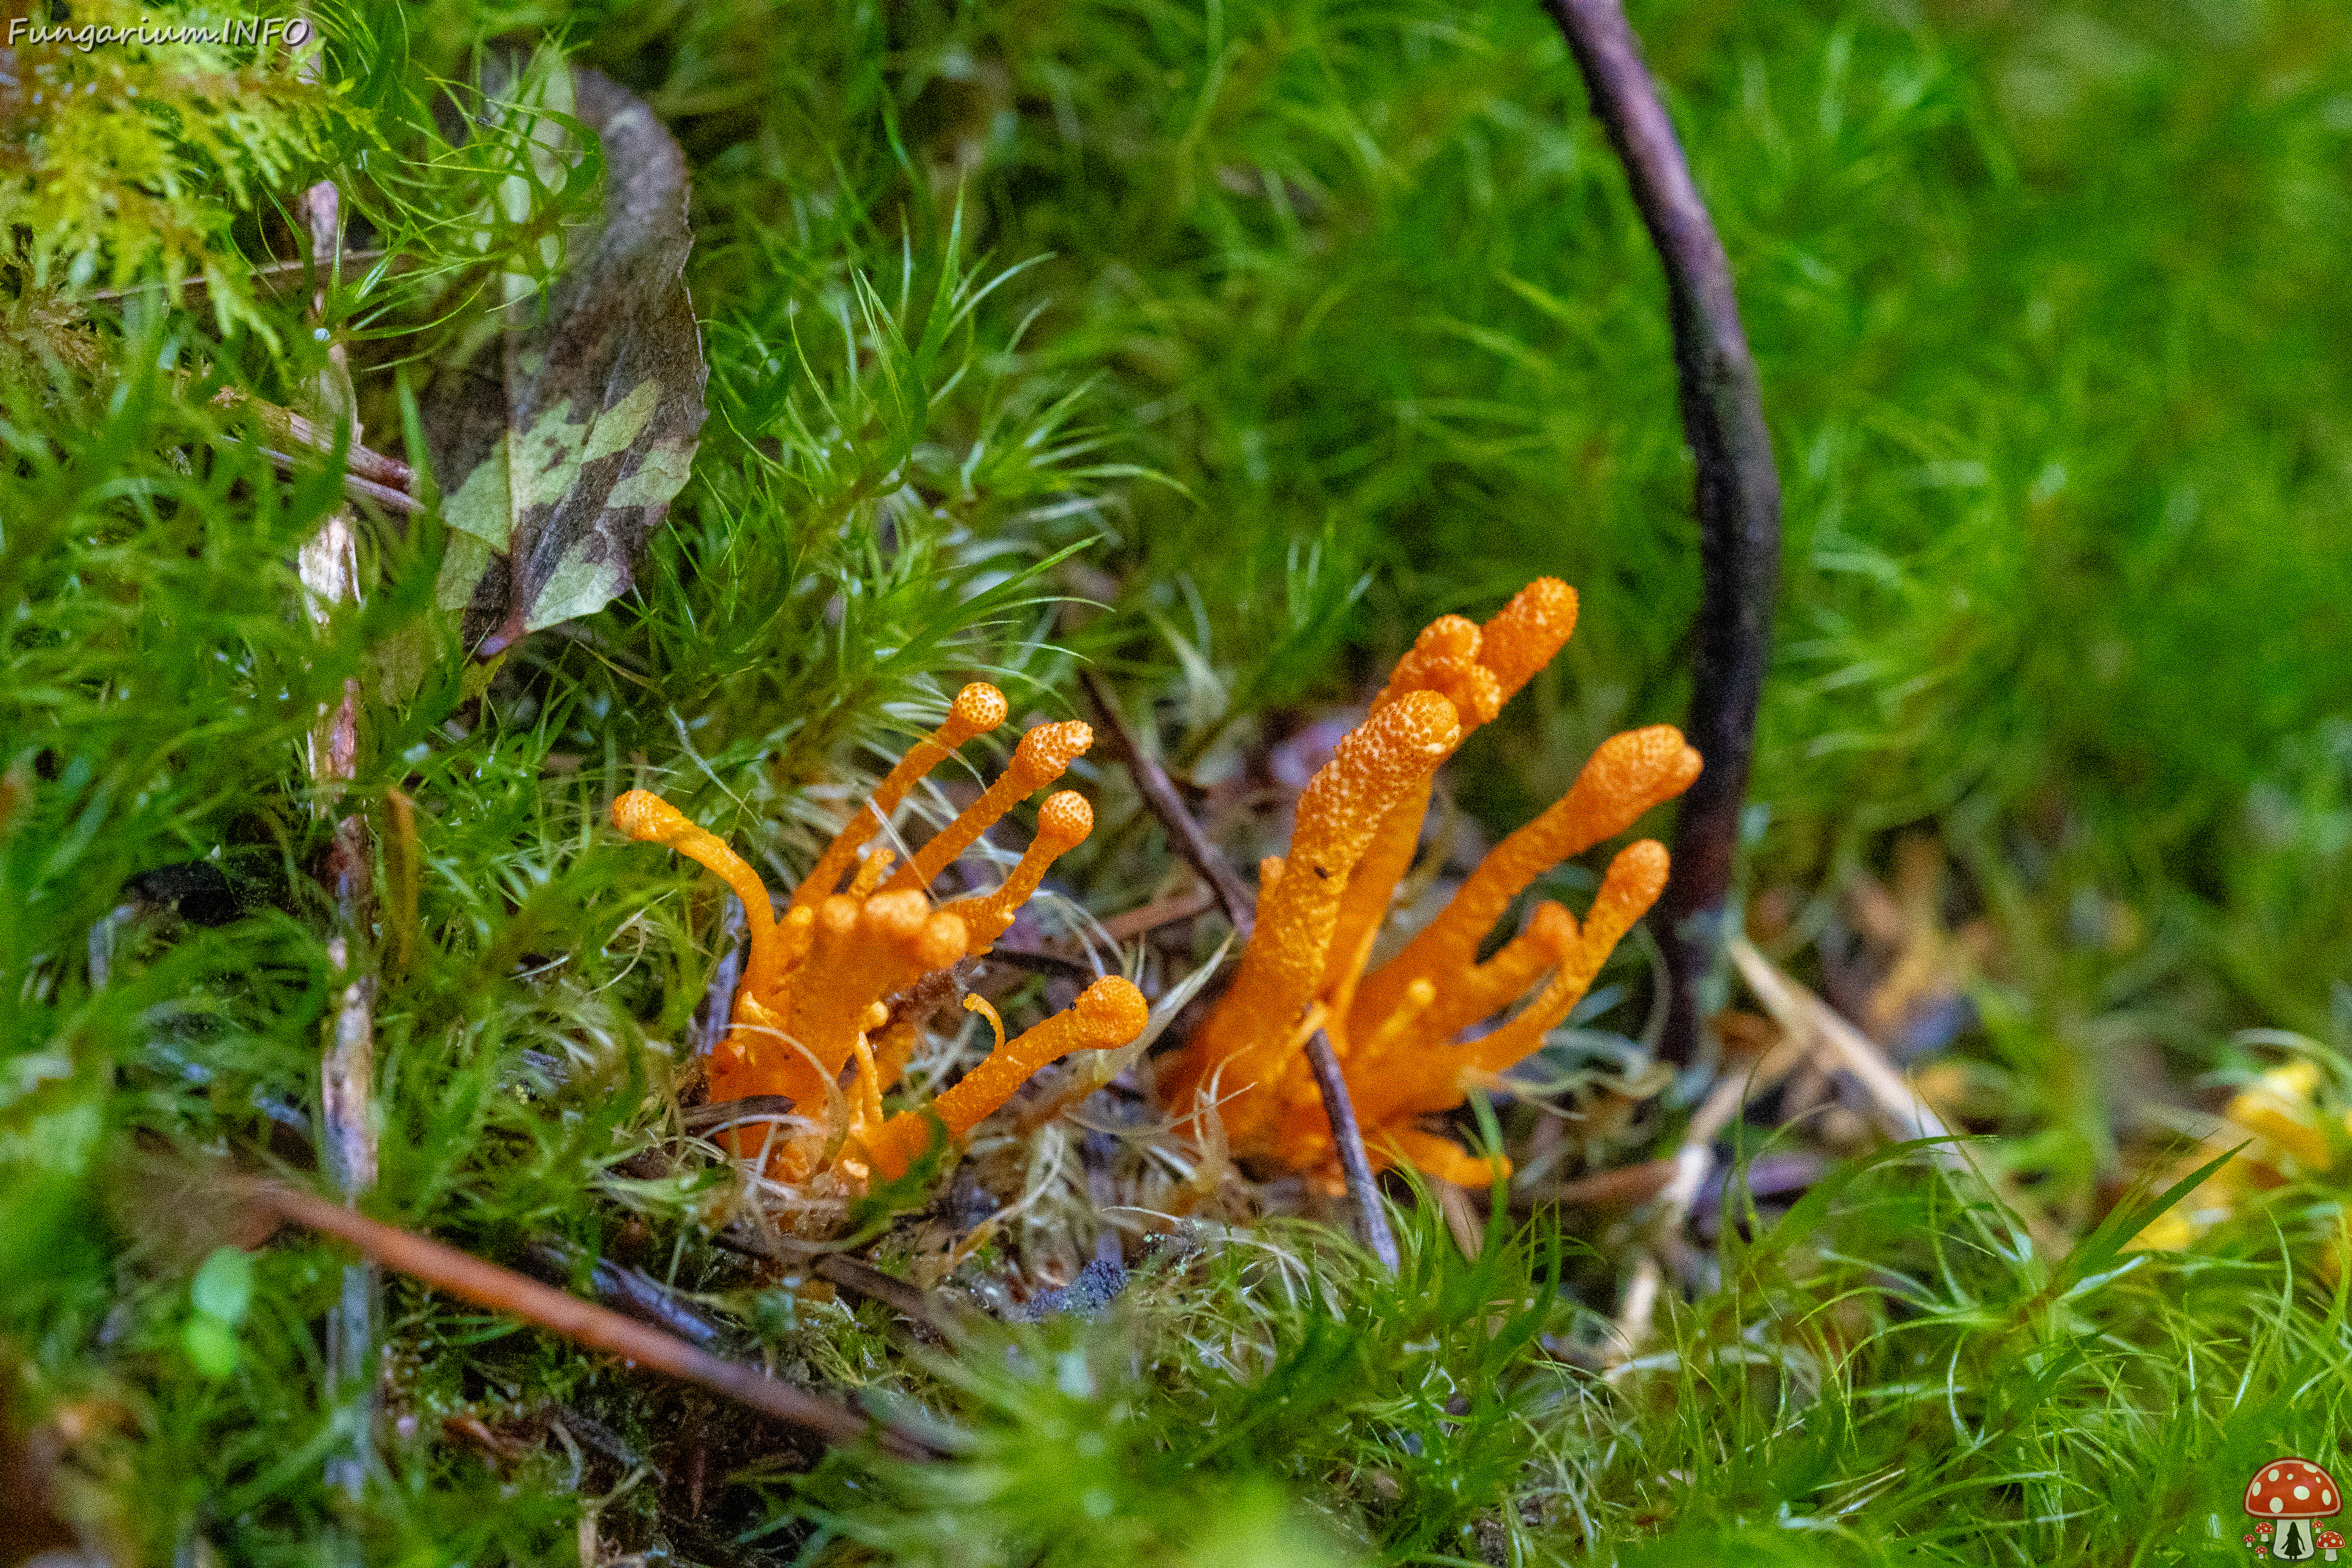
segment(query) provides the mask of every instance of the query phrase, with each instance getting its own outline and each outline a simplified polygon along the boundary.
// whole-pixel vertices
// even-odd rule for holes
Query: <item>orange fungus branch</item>
[[[957,695],[945,722],[907,753],[828,846],[777,919],[770,894],[751,868],[727,845],[649,791],[631,790],[614,802],[613,822],[629,838],[666,845],[719,874],[745,904],[751,947],[728,1031],[709,1063],[714,1100],[773,1094],[791,1100],[802,1131],[773,1141],[769,1128],[733,1134],[739,1154],[770,1145],[769,1174],[797,1182],[817,1173],[828,1147],[898,1150],[936,1119],[960,1138],[1039,1068],[1070,1050],[1128,1043],[1141,1030],[1142,997],[1126,981],[1098,981],[1073,1007],[1011,1042],[926,1110],[884,1118],[880,1099],[903,1071],[923,1016],[953,987],[952,966],[988,951],[1038,888],[1054,860],[1088,837],[1093,814],[1083,797],[1065,790],[1043,804],[1036,837],[999,889],[937,908],[926,889],[932,879],[1013,806],[1058,778],[1092,742],[1084,723],[1045,723],[1025,733],[1003,775],[894,873],[890,849],[860,852],[919,780],[966,741],[1002,723],[1008,705],[995,687],[974,682]],[[925,1145],[919,1139],[888,1175]]]
[[[1302,795],[1290,852],[1263,868],[1258,923],[1230,989],[1192,1041],[1166,1063],[1160,1078],[1171,1109],[1190,1124],[1217,1115],[1235,1152],[1331,1176],[1336,1169],[1329,1131],[1302,1048],[1318,1026],[1330,1037],[1370,1151],[1377,1160],[1405,1160],[1444,1181],[1483,1181],[1486,1166],[1414,1119],[1460,1105],[1467,1080],[1506,1069],[1533,1053],[1582,996],[1614,946],[1661,893],[1667,868],[1664,848],[1645,839],[1618,852],[1592,907],[1580,921],[1557,903],[1539,904],[1524,930],[1482,964],[1475,954],[1513,900],[1549,868],[1620,834],[1696,779],[1700,759],[1674,728],[1655,725],[1606,741],[1562,801],[1495,847],[1438,916],[1379,969],[1365,973],[1371,951],[1418,847],[1436,766],[1554,658],[1574,629],[1578,601],[1566,584],[1540,579],[1482,626],[1450,615],[1432,623],[1397,666],[1364,723],[1348,736]],[[1477,1035],[1478,1026],[1526,998],[1517,1014]]]

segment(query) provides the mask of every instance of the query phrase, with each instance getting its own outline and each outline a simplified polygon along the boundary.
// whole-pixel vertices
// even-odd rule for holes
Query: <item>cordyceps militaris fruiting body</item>
[[[1559,651],[1573,630],[1578,601],[1568,585],[1549,577],[1531,584],[1484,626],[1451,615],[1431,624],[1400,662],[1365,721],[1348,735],[1301,795],[1288,855],[1264,862],[1256,926],[1223,999],[1159,1077],[1169,1108],[1194,1124],[1213,1105],[1234,1153],[1328,1175],[1335,1167],[1331,1131],[1304,1048],[1319,1027],[1339,1060],[1369,1153],[1382,1163],[1404,1160],[1440,1180],[1485,1183],[1489,1167],[1417,1120],[1463,1104],[1466,1084],[1512,1067],[1538,1049],[1584,994],[1611,951],[1663,891],[1668,855],[1656,841],[1638,841],[1617,854],[1582,921],[1554,901],[1539,904],[1523,931],[1481,964],[1477,949],[1513,899],[1552,866],[1618,834],[1696,779],[1701,760],[1675,728],[1661,725],[1619,734],[1603,742],[1561,801],[1495,847],[1435,918],[1381,967],[1365,973],[1373,945],[1418,846],[1437,767]],[[1483,1035],[1462,1037],[1540,984],[1517,1014]]]
[[[1123,1047],[1141,1033],[1149,1009],[1132,984],[1117,976],[1097,980],[1067,1009],[1009,1042],[929,1105],[885,1118],[881,1101],[912,1057],[928,1006],[888,1005],[964,959],[987,953],[1060,855],[1087,838],[1092,809],[1076,792],[1059,791],[1042,804],[1036,837],[998,889],[935,906],[926,889],[942,870],[1019,802],[1054,783],[1092,742],[1088,726],[1076,722],[1039,724],[1024,734],[1004,773],[900,868],[889,849],[859,852],[919,780],[960,745],[1003,721],[1007,702],[995,687],[975,682],[958,694],[945,723],[908,751],[793,891],[780,919],[759,876],[725,844],[650,791],[632,790],[614,802],[614,826],[632,838],[666,845],[720,876],[744,903],[750,950],[727,1031],[709,1062],[713,1100],[783,1095],[806,1123],[843,1128],[842,1155],[883,1178],[897,1178],[941,1135],[961,1139],[1038,1069],[1073,1050]],[[769,1173],[788,1181],[814,1173],[831,1140],[822,1130],[779,1139],[770,1147]],[[738,1135],[738,1153],[755,1153],[767,1138]]]

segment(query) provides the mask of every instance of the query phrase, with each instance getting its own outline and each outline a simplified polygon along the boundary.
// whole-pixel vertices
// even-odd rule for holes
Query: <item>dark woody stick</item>
[[[1679,804],[1670,881],[1651,917],[1665,953],[1672,984],[1663,1052],[1670,1061],[1692,1060],[1700,1033],[1696,983],[1719,961],[1761,688],[1769,665],[1780,547],[1780,490],[1755,372],[1725,254],[1619,0],[1545,0],[1575,57],[1591,103],[1627,173],[1631,192],[1665,270],[1684,429],[1696,463],[1703,596],[1694,635],[1694,682],[1685,734],[1705,759],[1704,771]]]

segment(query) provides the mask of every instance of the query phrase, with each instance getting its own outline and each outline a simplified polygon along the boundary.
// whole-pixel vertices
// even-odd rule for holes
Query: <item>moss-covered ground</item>
[[[1576,640],[1444,776],[1458,853],[1525,822],[1611,731],[1681,716],[1697,563],[1659,268],[1553,26],[1537,6],[1404,0],[670,0],[605,6],[433,1],[312,13],[329,46],[309,76],[253,47],[19,47],[0,69],[0,1426],[16,1540],[116,1563],[2202,1563],[2242,1553],[2243,1477],[2283,1452],[2347,1469],[2345,1216],[2352,1058],[2352,12],[2320,3],[1644,0],[1632,10],[1734,265],[1786,489],[1786,563],[1738,893],[1759,948],[1868,1027],[1962,1131],[1973,1170],[1879,1140],[1835,1081],[1801,1081],[1716,1141],[1731,1179],[1667,1237],[1574,1183],[1671,1155],[1707,1084],[1647,1064],[1654,948],[1627,942],[1522,1099],[1458,1119],[1520,1156],[1515,1187],[1446,1195],[1391,1181],[1405,1268],[1386,1277],[1297,1184],[1235,1179],[1175,1219],[1100,1208],[1077,1128],[999,1133],[865,1249],[961,1324],[928,1338],[885,1304],[722,1244],[747,1199],[716,1146],[689,1135],[695,1019],[730,941],[712,883],[609,827],[614,794],[654,785],[788,885],[853,795],[971,678],[997,681],[1019,715],[1086,716],[1076,668],[1103,669],[1241,864],[1279,848],[1285,796],[1421,625],[1555,574],[1583,594]],[[485,665],[434,596],[448,531],[362,511],[363,606],[307,614],[298,553],[343,499],[332,465],[281,464],[222,386],[301,406],[342,345],[369,446],[421,463],[421,389],[485,276],[531,273],[594,184],[446,112],[491,40],[540,42],[639,93],[685,150],[711,416],[690,478],[622,599]],[[954,1436],[940,1463],[836,1452],[393,1275],[376,1282],[371,1378],[328,1374],[348,1255],[287,1231],[262,1249],[205,1183],[228,1166],[319,1179],[321,1049],[352,957],[318,875],[340,816],[371,824],[374,1215],[591,1292],[596,1259],[641,1270],[740,1359],[916,1413]],[[1078,767],[1099,826],[1053,883],[1065,929],[1189,885],[1114,760]],[[2256,1177],[2175,1205],[2160,1248],[2123,1249],[2178,1176],[2247,1136],[2218,1119],[2234,1089],[2291,1061],[2307,1136],[2255,1143]],[[300,256],[299,191],[336,180],[353,250],[325,311],[264,266]],[[1155,991],[1208,962],[1224,931],[1209,913],[1130,943],[1125,962]],[[356,776],[327,799],[305,745],[352,680],[362,693]],[[1631,1360],[1610,1349],[1626,1279],[1664,1259],[1654,1327]],[[1125,1284],[1107,1304],[1059,1296],[1107,1234],[1122,1239]],[[1010,1021],[1045,1008],[1046,979],[996,984]]]

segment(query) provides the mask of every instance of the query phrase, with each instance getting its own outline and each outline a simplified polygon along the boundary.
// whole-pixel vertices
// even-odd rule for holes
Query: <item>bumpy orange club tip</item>
[[[1264,1091],[1307,1044],[1296,1026],[1315,994],[1339,921],[1343,890],[1389,812],[1419,786],[1460,741],[1459,711],[1443,694],[1416,689],[1400,697],[1346,736],[1300,795],[1291,848],[1271,889],[1261,889],[1257,923],[1229,988],[1160,1082],[1171,1105],[1190,1115],[1202,1088],[1215,1079],[1227,1087],[1221,1114],[1236,1147],[1247,1147],[1256,1127],[1275,1110],[1274,1097]]]
[[[971,936],[966,956],[983,955],[1011,926],[1020,908],[1036,892],[1047,869],[1058,857],[1086,840],[1093,826],[1093,810],[1084,796],[1066,789],[1047,797],[1039,810],[1037,833],[1015,867],[995,891],[958,901],[950,907],[964,919]]]
[[[934,1115],[950,1137],[959,1139],[1007,1101],[1024,1081],[1045,1066],[1074,1050],[1115,1048],[1134,1042],[1149,1022],[1150,1007],[1139,990],[1126,979],[1113,975],[1093,982],[1073,1005],[992,1051],[987,1059],[922,1110],[892,1116],[866,1142],[875,1173],[886,1179],[898,1179],[929,1144]]]
[[[1502,700],[1507,701],[1554,658],[1570,638],[1577,623],[1579,604],[1575,591],[1559,578],[1544,577],[1529,583],[1480,630],[1479,661],[1494,673]]]
[[[632,789],[615,798],[611,814],[615,828],[635,841],[659,843],[696,861],[721,878],[744,905],[751,947],[751,967],[756,972],[773,964],[778,939],[773,911],[769,894],[755,870],[718,837],[695,824],[662,797],[645,789]]]
[[[974,801],[887,879],[886,889],[924,888],[1018,802],[1057,780],[1069,765],[1088,750],[1093,739],[1090,727],[1080,721],[1039,724],[1024,733],[1005,771]]]
[[[1480,662],[1481,628],[1463,616],[1448,615],[1439,617],[1419,634],[1412,647],[1399,660],[1389,681],[1370,705],[1375,713],[1415,690],[1435,691],[1454,703],[1465,731],[1490,721],[1499,710],[1502,697],[1495,674]]]
[[[947,721],[934,738],[934,742],[951,750],[971,737],[997,727],[1009,714],[1009,705],[1003,692],[988,682],[972,682],[962,688],[951,704]]]
[[[793,893],[794,907],[811,907],[835,892],[857,858],[857,851],[887,820],[918,782],[966,742],[1000,725],[1009,714],[1009,704],[1001,690],[983,681],[967,684],[954,699],[943,724],[908,750],[873,791],[868,801],[838,833]]]

